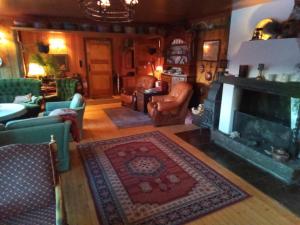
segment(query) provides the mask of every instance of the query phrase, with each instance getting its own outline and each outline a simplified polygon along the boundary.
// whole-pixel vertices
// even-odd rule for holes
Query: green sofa
[[[41,83],[39,80],[31,79],[20,78],[17,78],[13,79],[0,79],[0,103],[12,103],[14,100],[16,96],[21,96],[26,95],[30,93],[35,96],[38,97],[34,102],[31,102],[21,103],[26,107],[27,111],[26,115],[23,117],[36,117],[39,113],[40,112],[42,99],[41,94]]]
[[[69,138],[71,122],[69,121],[64,121],[58,116],[49,116],[45,117],[31,118],[27,119],[10,121],[4,125],[0,125],[0,146],[18,143],[26,144],[45,143],[49,143],[50,135],[54,135],[55,139],[57,143],[58,151],[58,161],[59,161],[57,169],[60,171],[65,171],[69,169]]]
[[[80,131],[80,135],[82,138],[83,128],[83,119],[85,108],[85,103],[84,99],[82,95],[78,93],[76,93],[73,97],[71,101],[50,102],[47,102],[45,106],[45,111],[43,115],[45,116],[49,115],[50,112],[56,109],[62,109],[67,108],[75,110],[77,113],[77,121],[78,127]]]

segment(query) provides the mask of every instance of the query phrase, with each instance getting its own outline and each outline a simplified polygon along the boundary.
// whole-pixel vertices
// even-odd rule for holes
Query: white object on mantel
[[[264,41],[260,40],[243,42],[237,54],[237,60],[235,63],[239,65],[249,65],[251,69],[250,68],[249,75],[251,77],[256,77],[258,74],[257,66],[261,63],[265,64],[265,69],[264,74],[283,74],[292,73],[296,71],[296,66],[300,61],[300,38],[287,38],[285,39],[273,39]]]

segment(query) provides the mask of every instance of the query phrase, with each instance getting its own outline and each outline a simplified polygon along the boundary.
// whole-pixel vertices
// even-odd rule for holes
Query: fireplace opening
[[[244,144],[258,149],[262,151],[268,150],[271,151],[271,146],[284,149],[288,151],[291,141],[292,136],[292,132],[290,128],[279,123],[271,121],[255,116],[254,116],[237,111],[235,113],[234,125],[233,128],[240,133],[240,137]]]
[[[291,105],[290,101],[290,97],[283,96],[254,91],[248,90],[242,90],[239,111],[243,113],[251,115],[263,119],[274,122],[279,123],[285,126],[290,126]]]
[[[292,131],[290,127],[291,111],[290,102],[290,98],[288,97],[249,90],[242,90],[239,108],[235,113],[234,118],[233,131],[239,131],[241,140],[247,145],[262,150],[260,151],[271,150],[271,146],[289,151],[292,135]]]

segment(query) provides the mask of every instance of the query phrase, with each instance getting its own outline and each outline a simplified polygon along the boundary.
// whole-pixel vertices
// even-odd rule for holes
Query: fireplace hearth
[[[241,139],[247,140],[248,145],[251,145],[260,149],[263,151],[267,150],[271,152],[271,146],[288,150],[289,149],[292,137],[292,132],[290,128],[279,123],[271,121],[266,120],[259,117],[236,111],[235,114],[233,129],[235,131],[239,131]]]

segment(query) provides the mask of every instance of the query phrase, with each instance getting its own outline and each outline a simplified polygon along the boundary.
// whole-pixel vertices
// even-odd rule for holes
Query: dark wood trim
[[[271,81],[261,80],[257,80],[254,78],[243,78],[231,76],[220,76],[219,78],[219,82],[233,85],[241,88],[244,89],[262,92],[270,94],[298,98],[300,98],[300,82],[291,82],[283,83]]]
[[[16,55],[18,67],[19,73],[21,76],[26,77],[27,73],[26,68],[25,61],[23,53],[23,50],[21,37],[19,31],[13,30],[13,35],[14,41],[16,48]]]
[[[87,36],[87,35],[96,36],[94,39],[95,39],[99,38],[97,37],[98,35],[105,38],[108,37],[112,36],[117,37],[138,38],[144,38],[151,39],[158,38],[162,38],[163,36],[156,34],[142,34],[134,33],[130,34],[126,33],[121,33],[109,32],[109,33],[93,31],[74,30],[58,29],[44,29],[28,27],[13,27],[15,26],[11,27],[11,30],[20,31],[40,32],[53,32],[72,33],[83,34]]]

